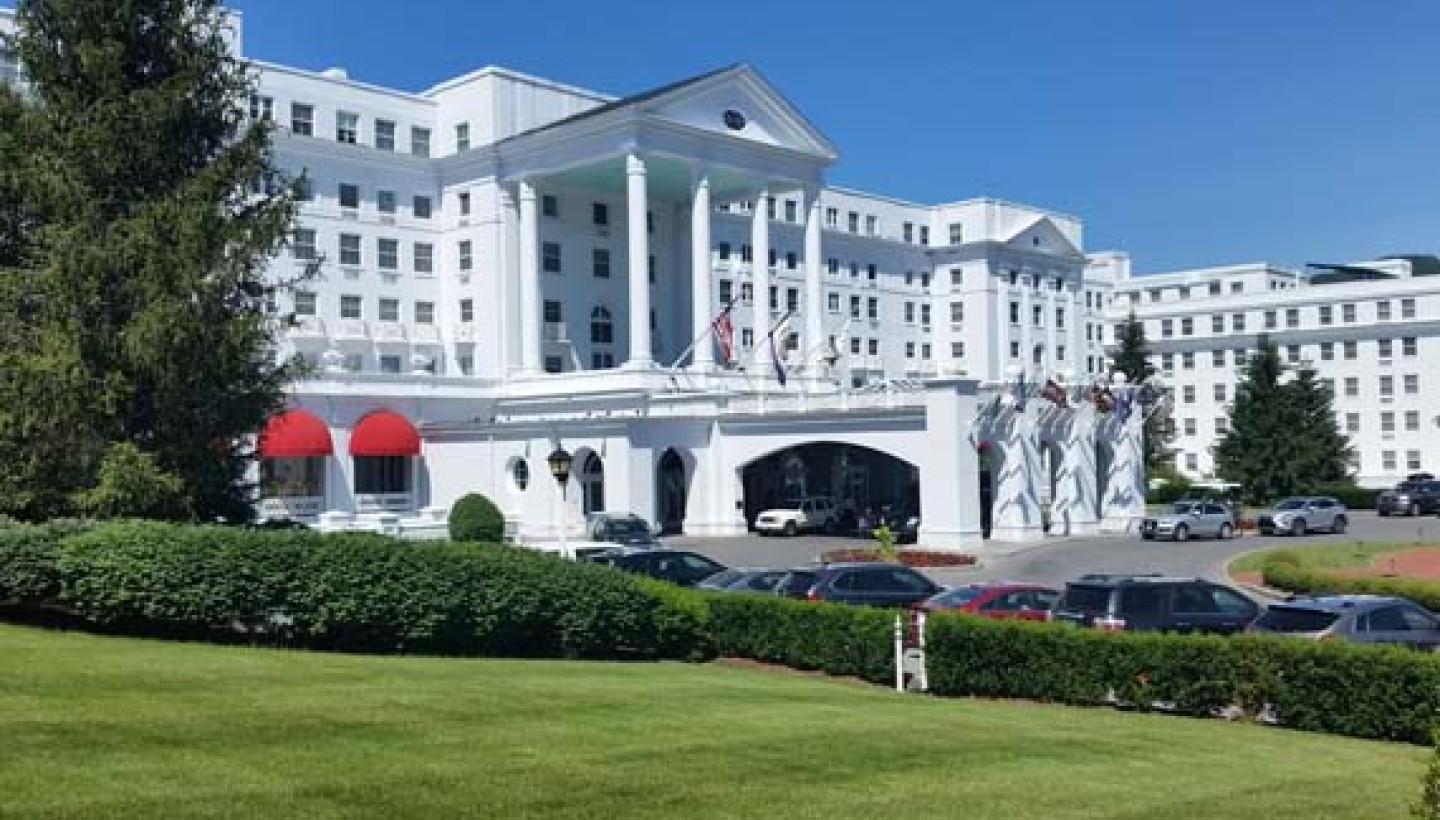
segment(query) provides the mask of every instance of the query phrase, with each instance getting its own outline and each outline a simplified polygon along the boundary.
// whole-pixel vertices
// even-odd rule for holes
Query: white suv
[[[782,507],[766,510],[756,518],[755,529],[762,535],[772,534],[795,535],[802,531],[822,532],[832,530],[837,521],[837,512],[833,503],[828,497],[811,497],[788,502]]]

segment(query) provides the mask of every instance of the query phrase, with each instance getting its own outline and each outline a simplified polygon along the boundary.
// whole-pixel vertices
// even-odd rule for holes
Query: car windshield
[[[1306,504],[1305,499],[1286,499],[1277,505],[1275,509],[1284,511],[1291,510],[1299,510],[1304,508]]]
[[[1275,632],[1290,633],[1310,633],[1323,631],[1338,620],[1337,614],[1321,610],[1303,607],[1271,606],[1260,616],[1255,625],[1260,628]]]
[[[1408,482],[1403,482],[1396,486],[1395,491],[1401,493],[1407,493],[1412,492],[1418,489],[1418,485],[1416,483]]]
[[[930,599],[931,604],[942,606],[961,606],[975,599],[983,592],[984,588],[977,586],[962,586],[939,594]]]
[[[1059,607],[1065,610],[1092,613],[1104,612],[1108,610],[1111,588],[1100,586],[1088,586],[1071,584],[1067,587]]]
[[[606,522],[605,529],[608,534],[624,536],[637,535],[649,535],[649,528],[644,522],[638,519],[611,519]]]
[[[728,569],[713,575],[706,579],[702,586],[720,588],[727,586],[739,580],[747,575],[747,571],[732,569]]]
[[[1177,502],[1172,507],[1172,514],[1183,515],[1188,514],[1195,505],[1191,503],[1183,502]]]

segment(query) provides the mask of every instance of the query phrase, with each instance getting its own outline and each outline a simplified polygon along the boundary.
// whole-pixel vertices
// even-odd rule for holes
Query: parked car
[[[1195,502],[1181,502],[1173,504],[1170,512],[1156,516],[1148,516],[1142,520],[1140,531],[1141,537],[1146,540],[1166,538],[1176,541],[1185,541],[1192,537],[1217,537],[1223,540],[1231,538],[1235,531],[1232,509],[1215,501]]]
[[[593,562],[684,586],[692,586],[726,569],[726,567],[702,555],[687,551],[662,549],[641,551],[623,555],[609,554],[596,557]]]
[[[833,530],[837,520],[837,510],[829,497],[817,496],[789,501],[782,506],[765,510],[756,519],[755,528],[761,535],[778,534],[793,536],[801,532],[827,532]]]
[[[1433,614],[1411,601],[1396,597],[1360,595],[1343,595],[1300,599],[1272,605],[1249,627],[1252,632],[1288,635],[1316,640],[1343,640],[1359,643],[1394,644],[1429,650],[1440,648],[1440,620]]]
[[[1348,525],[1348,511],[1344,504],[1331,497],[1291,497],[1283,500],[1272,509],[1261,513],[1256,520],[1256,527],[1263,535],[1286,534],[1301,536],[1314,531],[1323,530],[1338,534],[1344,533]]]
[[[592,540],[649,548],[658,548],[660,544],[652,527],[643,519],[633,513],[593,512],[586,515],[586,524],[587,532]]]
[[[1162,631],[1228,634],[1243,631],[1260,613],[1260,606],[1233,589],[1203,579],[1156,575],[1093,575],[1085,576],[1067,585],[1055,607],[1052,619],[1106,631]]]
[[[716,591],[774,593],[776,587],[787,574],[786,569],[755,568],[731,568],[706,578],[695,586],[699,588]]]
[[[1061,595],[1058,590],[1038,585],[1007,582],[986,582],[963,585],[946,590],[916,605],[916,609],[927,611],[962,611],[994,619],[1050,620],[1052,610]]]
[[[900,563],[856,562],[828,564],[792,570],[776,586],[776,594],[806,600],[890,607],[909,607],[932,597],[944,589],[917,571]]]
[[[576,561],[592,561],[601,556],[616,554],[631,550],[613,543],[589,540],[570,540],[563,543],[557,541],[525,542],[520,545],[525,548]]]
[[[1393,489],[1381,492],[1376,498],[1376,509],[1379,516],[1401,515],[1416,516],[1424,514],[1440,513],[1440,481],[1429,479],[1423,480],[1402,482]]]

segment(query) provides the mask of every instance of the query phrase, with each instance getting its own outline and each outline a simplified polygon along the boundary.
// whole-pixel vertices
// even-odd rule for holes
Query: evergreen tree
[[[1124,373],[1131,384],[1139,384],[1153,377],[1156,371],[1142,322],[1138,321],[1132,311],[1124,323],[1117,327],[1117,348],[1113,361],[1114,370]],[[1144,452],[1147,471],[1157,472],[1169,465],[1172,456],[1169,446],[1174,437],[1167,403],[1147,417],[1144,429]]]
[[[1266,336],[1260,337],[1258,350],[1248,358],[1230,413],[1228,431],[1212,449],[1218,473],[1226,479],[1240,483],[1257,502],[1314,490],[1322,485],[1345,480],[1351,448],[1336,426],[1331,393],[1308,367],[1299,369],[1288,381],[1276,345]]]
[[[248,493],[241,481],[250,456],[244,443],[279,405],[294,371],[277,359],[275,339],[281,323],[268,312],[267,264],[287,239],[296,216],[294,189],[273,164],[269,127],[245,116],[255,78],[230,48],[226,16],[214,0],[20,0],[14,45],[27,80],[23,92],[0,90],[0,331],[0,512],[35,519],[71,513],[84,492],[98,486],[100,463],[113,444],[131,443],[154,462],[158,480],[177,479],[190,514],[207,520],[248,516]]]

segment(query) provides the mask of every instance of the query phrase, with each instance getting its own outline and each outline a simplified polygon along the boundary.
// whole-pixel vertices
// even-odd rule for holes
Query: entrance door
[[[664,534],[682,534],[686,510],[686,500],[687,492],[684,462],[674,449],[667,449],[658,463],[657,487],[658,497],[657,502],[658,522]]]
[[[595,453],[588,453],[583,463],[580,478],[583,494],[583,513],[588,514],[605,510],[604,482],[603,462]]]

